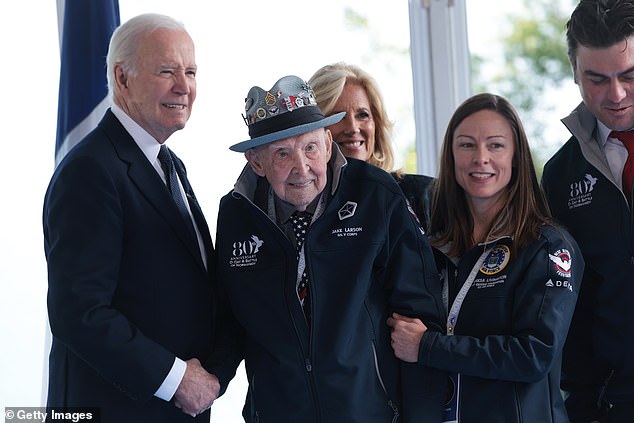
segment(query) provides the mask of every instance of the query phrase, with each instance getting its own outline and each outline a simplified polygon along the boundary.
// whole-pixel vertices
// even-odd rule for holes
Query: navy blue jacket
[[[597,123],[593,115],[582,104],[563,121],[574,136],[545,164],[542,183],[554,216],[567,227],[581,247],[586,263],[583,286],[564,353],[562,388],[571,394],[566,403],[572,421],[588,421],[598,417],[597,403],[602,392],[604,402],[633,402],[634,397],[634,230],[631,211],[618,182],[614,178],[595,136]]]
[[[253,203],[255,186],[264,182],[247,166],[233,191],[221,200],[218,218],[217,251],[219,284],[226,297],[224,302],[235,319],[235,325],[229,325],[230,318],[226,315],[218,332],[217,365],[211,368],[225,387],[239,362],[244,357],[249,384],[248,395],[243,414],[247,422],[306,422],[343,423],[392,422],[395,416],[407,414],[407,405],[401,402],[401,362],[395,358],[391,348],[387,316],[394,311],[420,317],[437,331],[442,318],[439,281],[429,242],[408,210],[403,194],[389,173],[355,159],[347,160],[334,147],[331,162],[332,189],[325,209],[310,226],[304,243],[310,277],[312,317],[309,328],[296,295],[296,255],[294,247],[267,213]],[[437,423],[440,410],[440,388],[430,389],[435,395],[426,417]],[[434,380],[431,375],[424,383],[433,386]]]
[[[464,423],[564,423],[568,421],[559,387],[561,358],[563,347],[576,302],[583,272],[583,260],[578,247],[570,235],[561,228],[543,225],[539,239],[518,251],[512,249],[511,238],[503,238],[487,246],[488,255],[480,268],[462,304],[454,331],[454,337],[428,331],[423,337],[418,362],[437,368],[460,373],[461,381],[459,392],[459,422]],[[466,252],[457,263],[439,251],[435,251],[444,280],[449,280],[448,303],[450,307],[485,247],[480,245]]]

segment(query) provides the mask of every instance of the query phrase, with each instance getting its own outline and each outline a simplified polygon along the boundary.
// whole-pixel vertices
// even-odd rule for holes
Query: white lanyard
[[[451,336],[454,335],[454,330],[462,304],[477,275],[489,252],[485,246],[484,250],[475,264],[465,282],[456,297],[449,311],[446,325],[447,335]],[[442,291],[443,302],[446,310],[448,310],[449,294],[449,280],[448,271],[445,269],[445,280],[443,284],[443,293]]]
[[[485,245],[484,250],[476,262],[462,287],[458,293],[449,311],[446,326],[448,336],[453,336],[459,313],[463,302],[489,252]],[[450,399],[444,406],[442,423],[459,423],[459,418],[460,394],[461,390],[460,383],[460,373],[456,372],[450,372],[449,378],[452,395]],[[445,309],[448,310],[449,296],[449,272],[446,265],[442,294]]]

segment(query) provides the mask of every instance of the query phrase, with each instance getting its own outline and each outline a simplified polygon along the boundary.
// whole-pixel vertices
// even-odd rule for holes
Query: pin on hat
[[[233,145],[229,149],[238,152],[244,152],[252,148],[290,137],[299,135],[337,123],[345,116],[345,112],[341,112],[328,117],[324,116],[318,106],[312,89],[307,83],[297,76],[285,76],[277,81],[270,90],[266,91],[257,86],[252,87],[248,93],[245,105],[246,116],[242,115],[249,130],[250,139]]]

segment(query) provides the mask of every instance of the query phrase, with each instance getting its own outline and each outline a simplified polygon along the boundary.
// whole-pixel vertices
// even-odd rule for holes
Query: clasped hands
[[[387,325],[392,328],[391,335],[391,343],[395,356],[403,361],[413,363],[418,362],[418,356],[420,343],[423,335],[428,329],[420,319],[404,316],[394,312],[387,320]]]
[[[175,406],[179,408],[185,413],[195,417],[210,408],[213,403],[218,396],[220,388],[220,384],[218,378],[205,370],[198,359],[194,358],[186,361],[187,367],[182,380],[174,395]]]

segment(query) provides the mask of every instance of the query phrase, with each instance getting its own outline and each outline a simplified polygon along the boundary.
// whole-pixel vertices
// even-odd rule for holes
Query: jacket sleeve
[[[230,382],[233,378],[240,363],[244,357],[244,342],[245,338],[244,331],[233,315],[226,299],[221,290],[219,290],[218,322],[220,322],[216,328],[214,344],[212,348],[212,352],[205,367],[212,374],[217,376],[221,384],[220,395],[224,394]]]
[[[112,305],[117,290],[122,248],[124,241],[123,220],[116,187],[103,164],[87,158],[79,158],[70,163],[55,176],[47,194],[43,215],[45,242],[49,278],[48,305],[50,326],[53,336],[110,382],[133,399],[146,400],[152,397],[167,375],[175,359],[175,355],[144,335],[128,318]]]
[[[230,382],[233,378],[240,363],[244,359],[245,337],[244,330],[235,317],[231,309],[225,292],[221,285],[218,290],[218,310],[217,317],[218,323],[216,327],[214,341],[211,354],[205,367],[212,374],[217,376],[221,386],[220,395],[224,394]]]
[[[566,408],[571,422],[598,420],[601,413],[598,405],[601,388],[607,381],[605,367],[597,364],[598,360],[594,352],[592,330],[595,326],[594,317],[595,304],[597,297],[598,282],[601,278],[591,268],[586,267],[584,274],[584,280],[566,342],[564,347],[561,388],[567,393]]]
[[[217,322],[211,356],[208,361],[207,370],[218,377],[221,386],[220,395],[224,394],[230,382],[233,378],[240,363],[245,357],[245,332],[233,313],[225,286],[227,280],[223,277],[225,266],[221,261],[219,253],[217,257],[218,261],[215,265],[217,286],[218,303]],[[226,213],[223,206],[229,199],[223,198],[220,203],[217,224],[217,228],[226,228],[223,217]],[[216,231],[216,245],[220,250],[225,244],[224,237],[227,231]]]
[[[597,358],[594,351],[593,340],[594,317],[599,286],[602,278],[591,266],[587,265],[584,270],[583,281],[578,300],[565,345],[562,364],[561,387],[567,394],[566,407],[569,417],[573,422],[598,420],[600,413],[598,405],[601,387],[606,382],[606,371]],[[558,217],[567,215],[567,205],[561,200],[569,198],[562,191],[562,187],[559,183],[561,176],[561,166],[547,164],[544,168],[541,184],[554,216]],[[576,155],[570,154],[570,160],[575,160]]]
[[[443,331],[444,312],[441,299],[440,282],[429,240],[422,230],[418,222],[408,209],[404,199],[395,203],[388,214],[388,241],[386,257],[385,282],[389,295],[390,310],[408,316],[420,318],[431,331]],[[402,399],[401,416],[403,422],[434,423],[442,421],[442,408],[445,398],[447,375],[446,371],[409,363],[400,362]]]
[[[564,344],[581,284],[584,264],[578,247],[570,235],[557,236],[561,231],[549,231],[544,243],[538,241],[539,248],[532,252],[529,246],[523,253],[526,260],[523,266],[525,278],[516,282],[513,301],[511,333],[502,335],[493,334],[482,337],[463,335],[447,336],[437,333],[427,333],[423,336],[419,358],[420,363],[443,369],[457,371],[466,375],[491,379],[531,383],[542,379],[559,360]],[[569,252],[571,262],[561,264],[556,257],[565,251]],[[570,263],[569,276],[560,274],[557,267],[558,262],[565,270]]]
[[[387,223],[388,243],[384,252],[385,264],[383,275],[385,282],[385,286],[389,294],[389,302],[391,310],[407,316],[418,317],[426,324],[430,330],[442,331],[444,316],[439,277],[429,239],[425,234],[415,216],[408,208],[404,196],[401,201],[396,202],[388,207]]]

